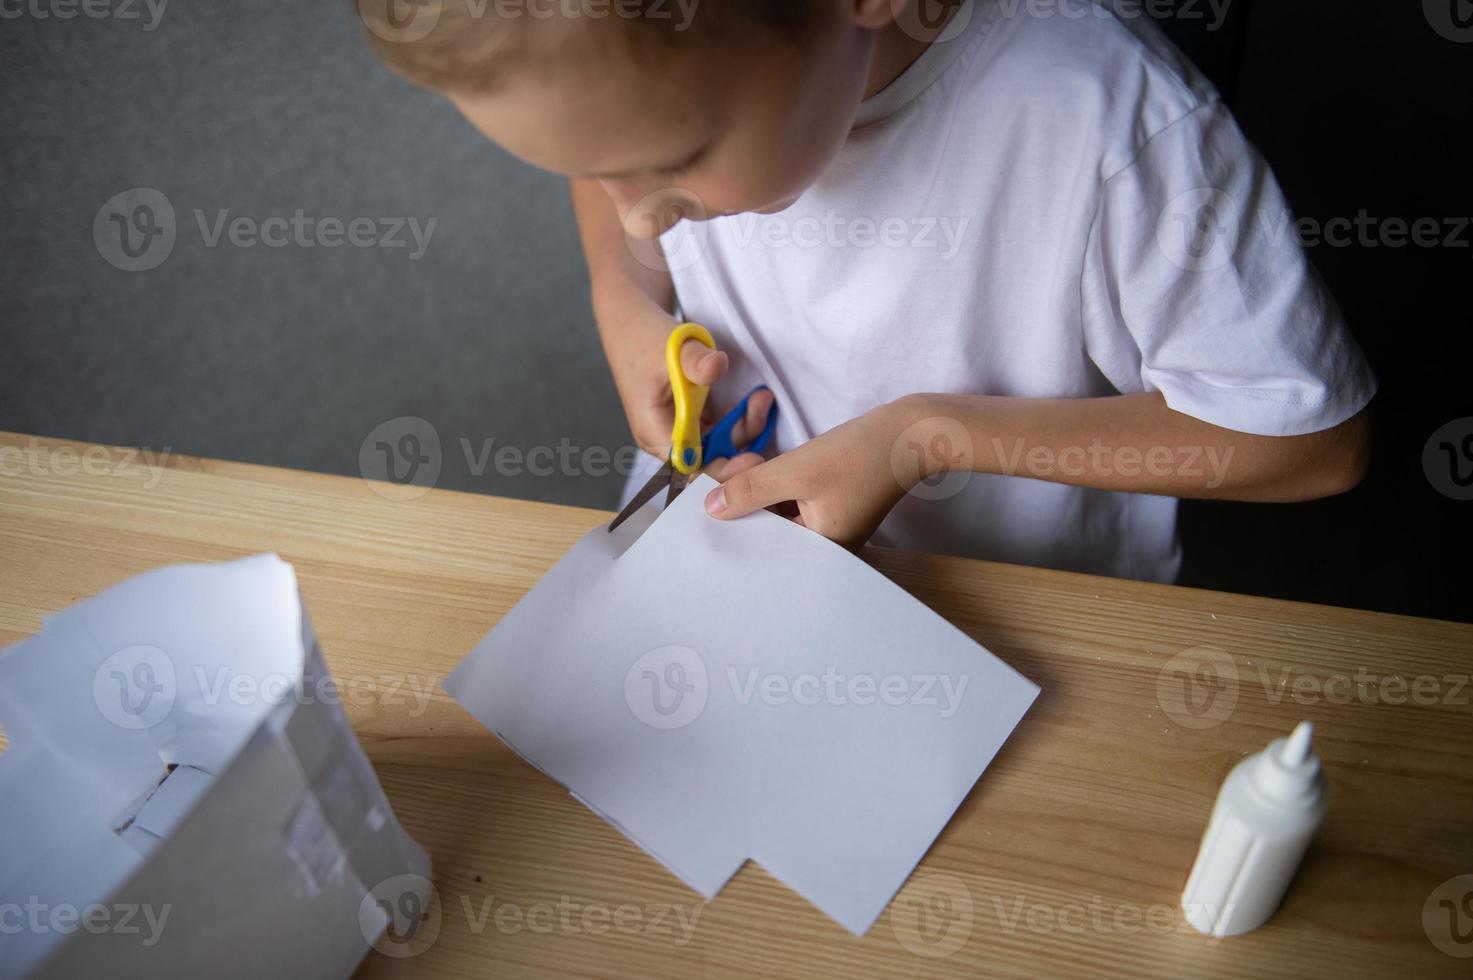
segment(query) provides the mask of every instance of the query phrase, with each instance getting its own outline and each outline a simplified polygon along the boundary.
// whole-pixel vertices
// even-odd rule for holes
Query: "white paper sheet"
[[[553,778],[709,900],[750,857],[852,932],[865,933],[925,853],[1038,693],[1037,687],[840,546],[765,511],[728,523],[708,518],[702,501],[715,482],[701,476],[663,514],[648,507],[610,535],[602,526],[581,540],[466,658],[444,685],[446,690],[520,755]]]

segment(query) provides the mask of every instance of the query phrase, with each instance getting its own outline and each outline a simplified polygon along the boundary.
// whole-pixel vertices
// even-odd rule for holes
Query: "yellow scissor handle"
[[[700,427],[702,414],[709,391],[708,386],[692,384],[685,376],[681,364],[681,350],[687,340],[694,339],[715,351],[716,345],[711,335],[703,326],[688,322],[675,327],[667,340],[666,361],[674,403],[674,420],[670,458],[673,468],[681,474],[688,475],[698,470],[703,462]]]

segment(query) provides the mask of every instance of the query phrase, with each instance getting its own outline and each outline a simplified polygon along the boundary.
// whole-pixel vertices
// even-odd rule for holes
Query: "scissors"
[[[674,329],[667,340],[666,360],[675,410],[671,449],[667,460],[609,525],[607,530],[612,531],[663,489],[667,489],[667,506],[685,489],[692,475],[709,462],[738,455],[732,437],[736,425],[745,417],[751,396],[767,387],[760,384],[745,396],[703,436],[699,433],[700,419],[709,391],[709,386],[692,384],[684,375],[681,365],[681,349],[687,340],[694,339],[715,351],[716,344],[706,328],[694,323],[684,323]],[[774,401],[762,432],[742,451],[762,453],[772,440],[777,418],[777,407]]]

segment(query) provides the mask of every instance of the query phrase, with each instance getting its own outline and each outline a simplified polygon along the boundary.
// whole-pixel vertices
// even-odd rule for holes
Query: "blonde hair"
[[[515,21],[557,18],[639,21],[638,29],[616,31],[620,44],[716,44],[745,37],[756,27],[781,40],[797,43],[809,36],[825,5],[811,0],[353,0],[371,46],[386,65],[420,85],[443,91],[486,91],[504,70],[538,52],[519,41]]]

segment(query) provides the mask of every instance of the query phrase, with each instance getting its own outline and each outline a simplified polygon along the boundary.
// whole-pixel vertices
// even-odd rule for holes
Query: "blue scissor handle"
[[[714,460],[733,457],[740,452],[763,453],[773,438],[779,409],[775,400],[768,414],[764,429],[745,449],[739,450],[733,445],[732,436],[734,428],[745,417],[750,397],[758,391],[767,390],[767,385],[758,385],[745,396],[702,437],[702,451],[704,464]]]

